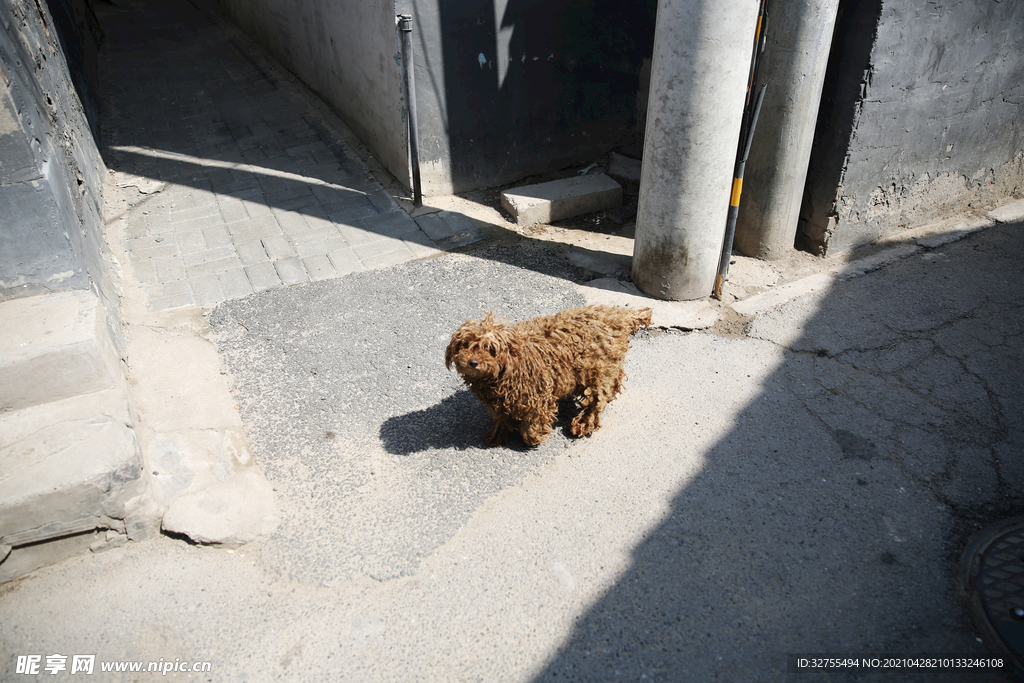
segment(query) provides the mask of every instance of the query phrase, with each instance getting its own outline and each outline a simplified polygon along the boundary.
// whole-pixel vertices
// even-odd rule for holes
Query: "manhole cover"
[[[963,565],[964,586],[972,615],[984,642],[990,650],[1007,656],[1012,662],[1018,676],[1024,674],[1024,517],[1016,517],[999,522],[986,528],[974,537],[965,551]]]

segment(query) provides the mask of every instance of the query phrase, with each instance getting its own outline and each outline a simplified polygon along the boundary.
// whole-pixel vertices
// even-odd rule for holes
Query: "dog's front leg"
[[[503,445],[513,429],[509,419],[506,415],[499,413],[494,409],[488,406],[494,422],[492,428],[484,434],[484,441],[488,447],[494,447]]]
[[[544,442],[553,431],[553,424],[557,418],[558,404],[553,394],[549,394],[546,399],[533,405],[531,411],[519,421],[519,430],[524,442],[529,446],[536,446]]]

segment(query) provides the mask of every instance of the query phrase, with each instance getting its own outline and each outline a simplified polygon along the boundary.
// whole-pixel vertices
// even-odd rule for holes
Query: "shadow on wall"
[[[499,185],[533,174],[555,170],[580,161],[592,161],[616,146],[634,142],[641,63],[652,53],[656,0],[628,4],[604,0],[501,0],[476,1],[440,0],[438,6],[439,45],[426,34],[423,63],[436,70],[436,61],[442,62],[444,92],[438,92],[438,79],[416,74],[423,110],[420,121],[423,163],[442,159],[447,145],[455,191]],[[422,16],[430,10],[417,9],[417,21],[430,26],[432,17]]]
[[[713,406],[696,401],[684,411],[695,421],[749,398],[731,430],[703,454],[704,468],[674,496],[660,523],[634,548],[630,567],[576,622],[571,635],[534,681],[787,681],[787,653],[984,653],[956,594],[958,559],[969,536],[980,526],[1024,510],[1020,481],[1024,451],[1024,347],[1022,247],[1017,226],[999,226],[939,252],[921,254],[873,275],[842,282],[812,305],[790,305],[754,324],[752,335],[793,348],[782,352],[775,344],[694,335],[688,339],[706,352],[685,362],[682,378],[668,370],[631,375],[631,391],[641,395],[671,380],[684,395],[698,394]],[[748,397],[731,394],[723,362],[740,358],[721,350],[739,342],[774,359],[760,367],[746,356],[730,372],[764,373],[763,385]],[[678,416],[652,409],[643,430],[657,443],[678,444],[680,429],[697,441],[704,422],[677,424]],[[900,681],[1001,681],[994,672],[901,672]],[[675,467],[668,449],[655,449],[631,477],[643,483],[645,469]],[[860,671],[855,675],[803,674],[803,680],[894,680]],[[702,448],[685,444],[678,447],[677,462],[700,456]],[[783,330],[799,328],[805,319],[799,339],[784,339]]]

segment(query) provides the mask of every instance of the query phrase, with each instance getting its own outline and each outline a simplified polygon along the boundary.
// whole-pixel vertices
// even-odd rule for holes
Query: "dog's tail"
[[[651,308],[644,308],[634,312],[631,324],[630,334],[636,333],[638,329],[651,327],[652,321],[652,312]]]

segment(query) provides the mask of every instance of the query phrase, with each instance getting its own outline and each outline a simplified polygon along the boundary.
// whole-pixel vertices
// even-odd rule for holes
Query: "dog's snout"
[[[477,368],[479,364],[477,360],[470,360],[468,363],[469,367],[473,368]]]

